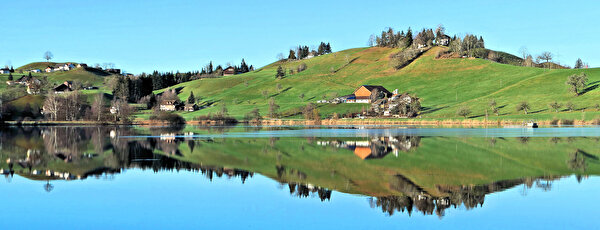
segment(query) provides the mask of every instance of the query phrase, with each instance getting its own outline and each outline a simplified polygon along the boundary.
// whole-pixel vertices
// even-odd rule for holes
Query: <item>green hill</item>
[[[422,99],[423,112],[420,117],[432,119],[461,119],[456,114],[457,107],[468,106],[473,112],[470,118],[482,118],[490,100],[494,99],[500,107],[500,119],[551,119],[555,117],[573,119],[592,119],[600,116],[594,107],[600,98],[600,93],[596,88],[600,82],[600,69],[548,69],[517,66],[497,63],[488,60],[471,58],[459,58],[437,59],[437,53],[445,48],[435,47],[402,69],[396,70],[389,65],[389,56],[400,50],[388,48],[373,47],[351,49],[300,61],[282,61],[271,64],[253,72],[215,79],[204,79],[183,83],[170,88],[181,89],[179,96],[183,101],[192,92],[203,101],[217,102],[213,106],[199,111],[181,113],[187,118],[220,111],[220,104],[225,104],[230,114],[238,118],[255,108],[259,108],[262,115],[268,112],[268,99],[273,98],[280,107],[280,112],[290,118],[298,117],[289,114],[297,114],[299,108],[311,102],[340,95],[351,94],[355,88],[363,84],[371,84],[382,85],[391,91],[396,88],[403,92],[415,94]],[[577,97],[568,92],[565,83],[567,76],[585,71],[589,79],[586,93]],[[363,107],[368,108],[369,104],[335,104],[318,105],[322,116],[328,116],[335,112],[360,111]],[[548,104],[555,101],[564,104],[572,102],[577,110],[585,111],[569,112],[563,111],[556,113],[549,111]],[[531,106],[530,113],[526,115],[516,111],[515,106],[522,101],[528,101]],[[288,72],[284,79],[274,79],[278,65],[284,67]],[[305,71],[291,75],[288,71],[297,67],[304,62],[308,67]],[[489,112],[492,119],[496,117]]]

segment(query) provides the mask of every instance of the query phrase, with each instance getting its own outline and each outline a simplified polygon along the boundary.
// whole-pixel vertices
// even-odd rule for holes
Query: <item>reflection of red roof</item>
[[[371,148],[369,147],[361,147],[357,146],[354,150],[355,155],[356,155],[362,159],[364,160],[365,159],[369,156],[371,155]]]

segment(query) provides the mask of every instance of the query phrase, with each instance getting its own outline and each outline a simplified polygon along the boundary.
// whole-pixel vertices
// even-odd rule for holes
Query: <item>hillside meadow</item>
[[[600,69],[548,69],[502,64],[483,59],[469,58],[437,59],[436,54],[445,48],[435,47],[425,53],[409,65],[399,70],[389,67],[389,57],[400,50],[390,48],[372,47],[351,49],[300,61],[279,61],[253,72],[215,79],[204,79],[187,82],[168,88],[180,90],[179,99],[186,100],[192,90],[202,101],[213,103],[211,107],[195,112],[181,112],[183,116],[189,119],[197,116],[219,112],[224,104],[230,115],[240,118],[253,109],[258,108],[263,116],[268,113],[268,101],[272,98],[280,107],[279,112],[286,118],[300,118],[301,107],[319,100],[350,94],[359,86],[364,84],[381,85],[391,91],[395,89],[416,95],[421,98],[423,110],[418,119],[465,119],[455,114],[457,109],[464,106],[468,107],[472,112],[467,118],[472,119],[485,119],[486,108],[488,112],[488,119],[506,119],[510,120],[529,119],[582,119],[587,120],[600,118],[600,114],[594,106],[599,103],[600,94],[596,88],[600,82]],[[364,108],[369,109],[369,104],[319,104],[318,108],[323,118],[331,116],[334,112],[341,114],[360,111]],[[568,75],[586,73],[589,79],[585,94],[577,96],[567,90],[566,82]],[[531,107],[527,115],[516,110],[516,105],[524,101],[528,102]],[[276,80],[275,75],[278,65],[288,70],[285,78]],[[488,105],[493,98],[500,108],[498,117],[492,113]],[[296,69],[303,62],[308,68],[301,73],[289,74],[289,69]],[[548,105],[555,101],[563,105],[562,109],[557,113],[551,110]],[[575,105],[575,111],[570,112],[563,108],[569,101]]]

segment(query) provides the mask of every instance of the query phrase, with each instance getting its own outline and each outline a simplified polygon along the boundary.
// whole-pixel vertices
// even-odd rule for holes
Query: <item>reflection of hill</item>
[[[530,187],[534,182],[542,189],[551,189],[551,182],[535,182],[542,178],[547,181],[556,177],[574,174],[583,175],[598,175],[600,169],[595,139],[583,138],[558,139],[554,138],[530,138],[526,141],[516,138],[463,138],[395,136],[360,138],[295,138],[291,137],[273,138],[233,138],[197,139],[172,135],[181,131],[174,130],[153,130],[149,131],[154,137],[118,138],[124,136],[134,136],[142,130],[114,127],[50,127],[44,128],[8,129],[0,133],[3,148],[0,151],[0,173],[7,175],[16,173],[35,180],[64,179],[78,179],[120,173],[122,169],[135,168],[157,171],[183,170],[198,172],[210,179],[214,177],[240,177],[242,182],[258,173],[288,186],[291,195],[299,197],[317,196],[322,200],[330,200],[332,191],[372,196],[372,204],[387,213],[417,210],[426,214],[443,215],[445,208],[461,206],[472,208],[482,205],[486,195],[522,184]]]

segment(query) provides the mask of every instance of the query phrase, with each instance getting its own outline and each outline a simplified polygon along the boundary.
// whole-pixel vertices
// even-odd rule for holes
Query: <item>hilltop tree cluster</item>
[[[297,48],[289,50],[289,54],[287,58],[287,60],[299,60],[307,58],[309,55],[318,56],[330,53],[332,53],[332,50],[330,44],[331,43],[327,43],[321,42],[317,50],[312,49],[312,50],[307,46],[298,46]],[[284,59],[282,54],[278,59],[282,60],[283,59]]]

